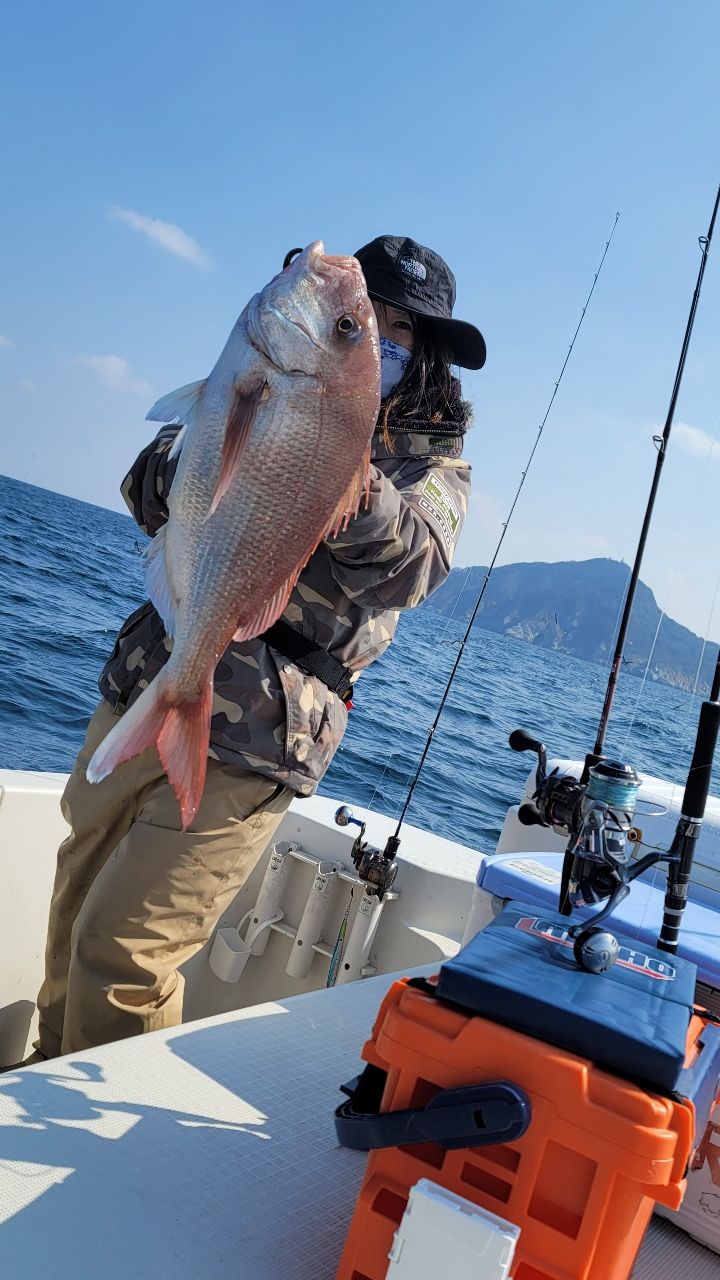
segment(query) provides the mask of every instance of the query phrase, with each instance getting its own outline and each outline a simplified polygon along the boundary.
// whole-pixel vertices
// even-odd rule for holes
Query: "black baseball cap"
[[[452,271],[439,255],[408,237],[380,236],[356,252],[355,256],[361,265],[370,297],[405,310],[430,322],[432,327],[450,346],[453,363],[468,369],[482,369],[486,359],[486,344],[480,331],[469,323],[451,318],[456,296],[456,282]]]

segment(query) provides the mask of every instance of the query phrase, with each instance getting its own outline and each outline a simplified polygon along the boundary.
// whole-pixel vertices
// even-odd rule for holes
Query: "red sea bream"
[[[86,772],[90,782],[99,782],[121,763],[155,744],[179,803],[183,829],[187,829],[199,806],[205,780],[214,670],[228,643],[260,635],[281,615],[301,570],[323,537],[342,526],[358,508],[368,480],[370,442],[379,409],[380,367],[377,327],[360,266],[353,257],[326,256],[321,242],[315,242],[250,301],[238,320],[210,377],[162,398],[147,415],[150,420],[185,424],[174,448],[182,450],[168,502],[169,518],[146,552],[146,588],[174,643],[167,665],[120,720],[94,754]]]

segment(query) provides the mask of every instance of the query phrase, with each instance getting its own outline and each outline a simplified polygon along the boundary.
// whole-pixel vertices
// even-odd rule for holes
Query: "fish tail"
[[[161,672],[122,717],[96,750],[87,767],[86,776],[90,783],[99,783],[120,765],[156,744],[161,763],[178,800],[183,831],[187,830],[199,807],[205,784],[213,689],[212,679],[208,679],[196,700],[173,701]]]
[[[197,813],[205,786],[213,693],[212,679],[208,679],[196,700],[182,702],[168,708],[157,741],[161,762],[179,803],[183,831],[187,830]]]

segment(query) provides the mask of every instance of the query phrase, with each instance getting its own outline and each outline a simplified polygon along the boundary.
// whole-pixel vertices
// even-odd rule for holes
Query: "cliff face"
[[[477,626],[593,662],[606,662],[612,652],[631,568],[609,558],[577,562],[521,563],[495,568],[476,620]],[[663,617],[649,668],[649,677],[685,689],[693,689],[704,641],[669,617]],[[643,582],[639,583],[625,651],[625,665],[627,670],[642,676],[648,663],[661,614],[651,590]],[[487,570],[483,566],[452,570],[446,583],[432,596],[425,607],[468,622]],[[699,687],[703,693],[709,689],[715,660],[715,646],[707,645],[703,657]]]

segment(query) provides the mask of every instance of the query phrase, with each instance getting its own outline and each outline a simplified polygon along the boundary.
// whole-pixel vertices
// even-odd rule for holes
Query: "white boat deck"
[[[339,1084],[357,1073],[361,1046],[390,980],[387,976],[239,1011],[0,1076],[0,1275],[7,1280],[49,1275],[58,1280],[259,1280],[333,1280],[363,1171],[365,1156],[337,1147],[333,1123]],[[667,1222],[654,1218],[632,1280],[719,1280],[720,1259]]]

